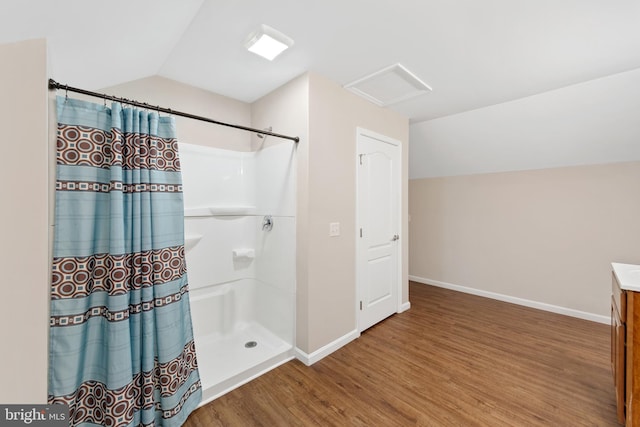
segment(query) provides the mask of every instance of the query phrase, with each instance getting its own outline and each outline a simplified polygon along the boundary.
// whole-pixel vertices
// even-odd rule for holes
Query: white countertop
[[[640,265],[630,264],[615,263],[611,263],[614,273],[620,285],[621,289],[626,290],[640,292]]]

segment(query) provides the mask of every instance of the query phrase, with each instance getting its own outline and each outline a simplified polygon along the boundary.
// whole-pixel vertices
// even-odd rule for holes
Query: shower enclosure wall
[[[293,354],[295,315],[295,143],[284,142],[253,152],[239,152],[180,143],[180,151],[185,207],[185,248],[196,349],[203,386],[203,404],[292,358]]]

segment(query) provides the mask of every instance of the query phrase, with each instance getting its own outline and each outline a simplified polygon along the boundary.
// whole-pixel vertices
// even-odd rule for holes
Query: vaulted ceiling
[[[49,47],[50,77],[62,83],[93,90],[153,75],[160,75],[247,102],[252,102],[298,75],[308,71],[319,73],[343,85],[390,65],[400,63],[432,87],[433,91],[389,107],[417,122],[495,104],[640,67],[640,1],[634,0],[482,0],[109,0],[1,0],[0,5],[0,43],[47,37]],[[243,43],[248,34],[261,24],[266,24],[279,30],[295,40],[294,46],[271,63],[245,50]]]

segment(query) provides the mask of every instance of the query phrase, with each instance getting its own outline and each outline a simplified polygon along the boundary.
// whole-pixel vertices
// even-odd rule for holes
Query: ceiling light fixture
[[[273,60],[275,58],[285,50],[294,44],[293,40],[280,32],[266,25],[262,24],[257,30],[250,34],[245,42],[245,46],[248,50],[269,60]]]

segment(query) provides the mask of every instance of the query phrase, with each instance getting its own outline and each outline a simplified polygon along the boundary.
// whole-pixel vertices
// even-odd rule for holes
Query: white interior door
[[[398,141],[359,128],[357,135],[358,156],[357,161],[357,238],[358,330],[362,331],[398,311],[400,290],[400,250],[399,237],[401,233],[400,211],[401,207],[400,153],[401,147]]]

